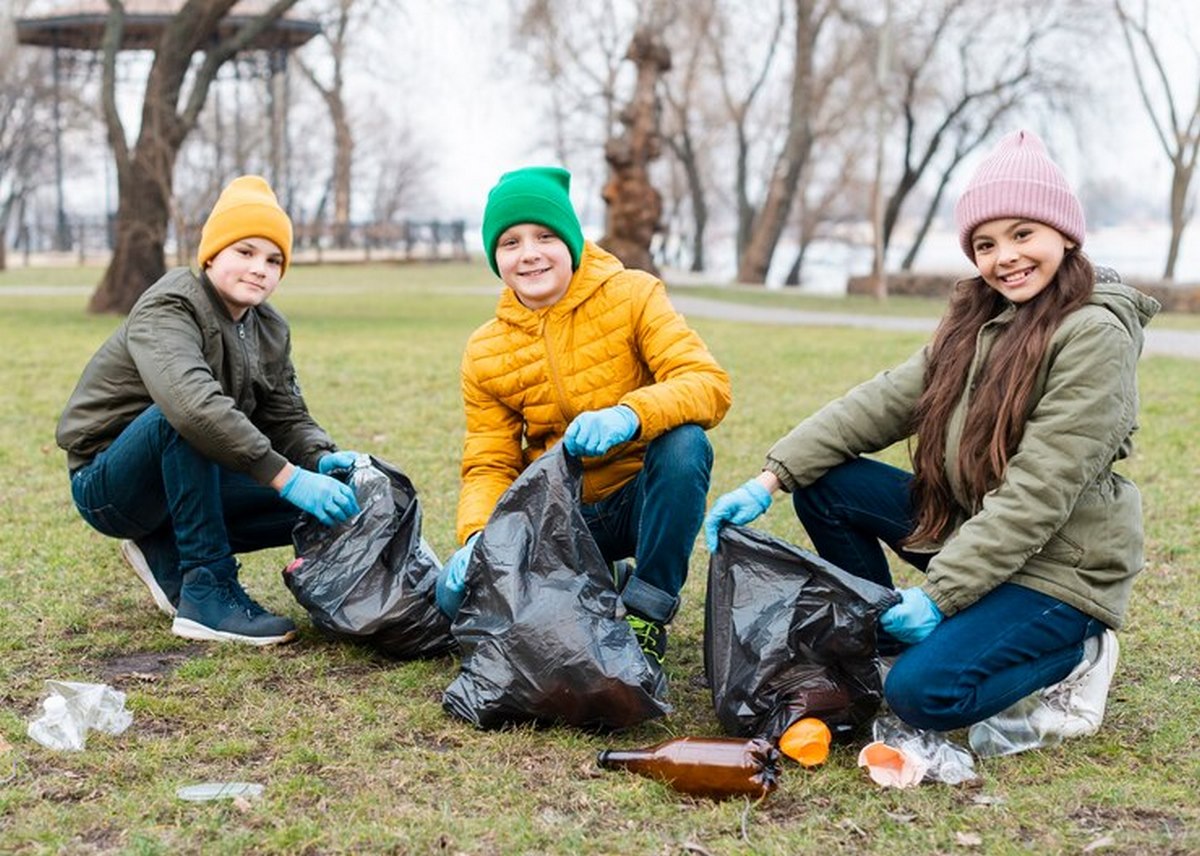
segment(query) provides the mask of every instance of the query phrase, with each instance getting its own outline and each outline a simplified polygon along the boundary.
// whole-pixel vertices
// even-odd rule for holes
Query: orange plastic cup
[[[831,739],[831,732],[822,720],[811,717],[805,717],[795,722],[784,732],[779,741],[779,749],[786,755],[806,767],[816,766],[825,762],[828,756]]]

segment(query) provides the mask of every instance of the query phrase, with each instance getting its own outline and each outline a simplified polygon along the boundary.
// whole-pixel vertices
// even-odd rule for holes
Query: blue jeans
[[[970,606],[944,619],[925,640],[904,650],[889,673],[883,690],[889,707],[913,727],[943,731],[964,727],[993,715],[1031,693],[1064,679],[1083,657],[1083,641],[1106,630],[1104,623],[1050,596],[1012,583],[1002,583]],[[916,527],[910,493],[911,473],[861,457],[835,467],[808,487],[793,493],[795,511],[821,557],[855,575],[891,588],[893,583],[881,542],[890,546],[903,560],[924,572],[933,555],[905,551],[898,543]],[[881,633],[881,650],[892,640]]]
[[[713,458],[712,449],[704,430],[695,424],[686,424],[658,436],[648,445],[641,471],[630,481],[604,500],[582,506],[583,515],[605,559],[609,562],[635,556],[636,569],[622,591],[622,601],[631,612],[660,623],[670,622],[678,608],[680,591],[687,577],[689,560],[704,514]]]
[[[83,519],[104,535],[137,540],[156,575],[178,575],[200,566],[228,565],[233,553],[291,544],[291,531],[301,513],[269,487],[262,486],[245,474],[228,471],[200,454],[171,426],[157,405],[152,405],[127,426],[111,445],[71,476],[72,497]]]

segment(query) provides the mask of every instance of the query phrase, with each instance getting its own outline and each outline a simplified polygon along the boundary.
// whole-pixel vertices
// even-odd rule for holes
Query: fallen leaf
[[[1183,676],[1178,674],[1169,676],[1169,682],[1173,685],[1178,683],[1182,680]]]
[[[956,832],[956,841],[959,845],[967,847],[975,847],[983,844],[981,836],[975,833]]]
[[[232,804],[235,809],[244,814],[252,810],[251,802],[243,796],[237,796],[232,799]]]
[[[907,823],[916,819],[917,815],[915,814],[891,812],[884,812],[892,820],[902,823]]]
[[[6,753],[12,750],[12,746],[4,737],[0,736],[0,754]]]
[[[686,852],[697,854],[700,856],[712,856],[712,853],[702,845],[695,842],[689,841],[683,843],[680,848]]]
[[[1094,840],[1084,847],[1082,853],[1090,853],[1105,848],[1113,846],[1116,840],[1111,836],[1105,835]]]

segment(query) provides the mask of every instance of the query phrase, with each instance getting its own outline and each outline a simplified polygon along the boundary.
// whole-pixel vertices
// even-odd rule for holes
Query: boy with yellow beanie
[[[646,272],[625,269],[619,260],[584,237],[569,195],[570,173],[558,167],[529,167],[504,174],[488,196],[481,233],[489,265],[505,284],[494,317],[471,335],[461,364],[466,423],[457,529],[464,546],[447,562],[437,588],[439,606],[453,617],[465,594],[465,573],[474,544],[496,503],[525,467],[560,440],[568,453],[584,459],[583,513],[606,561],[636,558],[636,568],[622,584],[621,597],[631,626],[649,660],[661,666],[666,646],[666,626],[677,610],[692,547],[703,516],[713,455],[705,431],[721,421],[731,402],[730,379],[668,299],[663,283]]]
[[[55,437],[67,454],[73,500],[83,519],[103,534],[121,539],[121,554],[149,589],[158,609],[173,617],[172,632],[186,638],[268,645],[291,640],[297,630],[290,619],[268,613],[240,587],[234,553],[291,544],[291,532],[302,510],[332,526],[359,512],[353,490],[330,474],[349,467],[356,453],[341,451],[308,413],[290,357],[290,332],[286,320],[267,303],[290,262],[293,226],[267,182],[259,176],[240,176],[224,188],[204,226],[197,256],[199,273],[184,267],[170,271],[141,296],[125,321],[90,359],[60,418]]]

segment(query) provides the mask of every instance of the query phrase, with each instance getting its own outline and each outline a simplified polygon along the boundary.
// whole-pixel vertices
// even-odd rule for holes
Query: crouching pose
[[[286,271],[292,247],[292,224],[265,180],[256,176],[242,176],[225,187],[203,228],[198,254],[199,274],[185,268],[172,270],[145,292],[124,322],[89,361],[58,422],[57,443],[67,451],[73,501],[86,522],[105,535],[123,539],[120,552],[149,589],[158,608],[173,618],[172,631],[182,637],[266,645],[291,640],[296,630],[292,620],[265,612],[240,586],[234,553],[287,544],[302,509],[329,526],[358,513],[354,491],[328,473],[352,464],[354,453],[341,451],[308,413],[290,357],[290,331],[284,318],[266,303]]]
[[[448,561],[438,587],[439,604],[452,616],[463,598],[465,571],[473,546],[499,498],[533,460],[561,439],[567,452],[584,459],[583,513],[606,561],[636,558],[636,567],[621,589],[628,620],[647,656],[661,664],[666,646],[666,626],[676,612],[693,544],[703,519],[713,454],[705,431],[721,421],[730,404],[730,381],[698,336],[672,306],[660,281],[645,272],[625,269],[616,258],[585,239],[568,195],[569,173],[559,168],[533,167],[504,174],[489,195],[481,230],[489,264],[506,285],[493,318],[473,333],[466,347],[460,372],[466,419],[457,533],[464,546]]]
[[[960,244],[979,274],[958,284],[932,342],[896,368],[883,372],[807,418],[770,448],[762,474],[717,501],[706,520],[706,543],[715,552],[722,523],[748,523],[767,510],[777,489],[791,492],[794,508],[820,556],[852,573],[891,588],[893,580],[880,542],[925,574],[922,585],[901,590],[902,601],[882,615],[881,650],[902,651],[884,684],[891,709],[915,727],[949,731],[998,716],[1023,698],[1037,694],[1037,714],[1063,737],[1097,729],[1118,654],[1114,630],[1122,624],[1133,579],[1143,565],[1143,527],[1139,491],[1112,466],[1129,454],[1138,411],[1136,367],[1146,325],[1158,303],[1117,281],[1112,271],[1094,269],[1081,250],[1086,227],[1081,205],[1035,135],[1020,131],[1005,138],[974,175],[955,208]],[[912,474],[863,456],[915,435]]]

